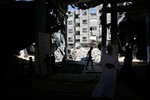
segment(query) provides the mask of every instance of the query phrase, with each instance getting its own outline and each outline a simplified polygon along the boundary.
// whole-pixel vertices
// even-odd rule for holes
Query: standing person
[[[32,57],[29,57],[29,70],[30,76],[33,76],[34,74],[34,63]]]
[[[88,59],[87,63],[85,67],[88,71],[88,66],[91,61],[91,67],[94,68],[93,66],[92,53],[93,47],[90,47],[90,49],[87,54],[88,58]]]
[[[125,53],[124,66],[125,71],[129,76],[131,74],[132,70],[132,58],[133,60],[132,53],[132,48],[131,50],[130,45],[127,45],[125,49],[126,50]]]
[[[118,59],[118,57],[117,56],[113,54],[113,47],[109,45],[107,47],[107,53],[102,55],[102,60],[101,58],[100,64],[102,67],[102,73],[101,78],[97,85],[95,87],[92,93],[92,97],[95,98],[99,98],[103,100],[113,100],[115,92],[116,78],[117,70],[120,66]]]
[[[54,52],[52,52],[51,59],[52,72],[52,74],[56,74],[56,70],[55,61],[55,56]]]
[[[131,50],[130,45],[126,45],[125,48],[125,57],[123,66],[120,71],[119,75],[119,79],[122,81],[123,81],[130,78],[130,77],[132,73],[132,58],[133,60],[132,55],[132,48]]]

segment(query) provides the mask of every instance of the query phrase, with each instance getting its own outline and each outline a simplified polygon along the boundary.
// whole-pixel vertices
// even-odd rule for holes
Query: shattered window
[[[85,42],[87,42],[87,37],[82,37],[82,41]]]
[[[92,31],[96,31],[98,29],[96,28],[98,27],[94,26],[89,29]]]
[[[87,20],[83,20],[83,24],[87,24]]]
[[[73,29],[68,29],[68,33],[73,33]]]
[[[83,28],[82,31],[83,33],[87,33],[87,28]]]
[[[73,42],[73,37],[68,37],[68,42]]]
[[[85,10],[83,10],[82,13],[82,15],[87,15],[87,11]]]
[[[73,21],[68,21],[68,25],[73,25]]]

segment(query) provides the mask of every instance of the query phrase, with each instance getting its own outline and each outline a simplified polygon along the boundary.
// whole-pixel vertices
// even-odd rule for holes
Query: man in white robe
[[[92,94],[92,97],[97,98],[108,98],[108,100],[113,100],[115,92],[116,78],[117,69],[120,69],[120,66],[117,55],[115,55],[113,54],[113,50],[112,46],[107,46],[107,53],[102,55],[102,60],[101,58],[100,64],[102,67],[102,73],[101,78],[97,85],[95,87]]]

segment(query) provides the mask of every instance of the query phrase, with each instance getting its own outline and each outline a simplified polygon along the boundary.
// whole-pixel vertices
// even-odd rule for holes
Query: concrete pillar
[[[63,60],[66,60],[67,59],[68,51],[68,47],[67,43],[68,45],[67,40],[67,22],[68,16],[67,15],[63,17],[66,17],[64,18],[65,20],[65,26],[66,24],[65,29],[65,37],[64,35],[65,39],[65,49],[64,47],[65,54]]]
[[[45,62],[43,60],[45,55],[42,54],[45,53],[49,53],[48,50],[50,49],[47,47],[47,43],[46,46],[44,43],[46,42],[43,43],[42,39],[46,39],[44,38],[46,34],[47,37],[48,36],[47,29],[47,17],[46,4],[46,0],[35,0],[35,73],[40,75],[41,76],[45,76],[43,75],[47,74],[47,70],[46,72],[42,71],[43,70],[43,66],[41,65]],[[44,71],[46,69],[45,67]],[[48,40],[43,40],[46,41]]]
[[[106,43],[107,31],[106,22],[107,24],[107,19],[106,10],[107,4],[106,1],[103,5],[103,10],[101,18],[102,16],[101,20],[102,24],[102,41],[101,54],[107,53],[106,52]]]
[[[117,23],[117,4],[116,0],[111,0],[111,43],[114,49],[114,53],[117,54],[118,54],[118,43],[117,32],[118,28]]]
[[[147,62],[149,62],[150,60],[150,33],[149,28],[150,28],[149,24],[150,22],[149,18],[149,14],[146,14],[146,26],[147,38]]]

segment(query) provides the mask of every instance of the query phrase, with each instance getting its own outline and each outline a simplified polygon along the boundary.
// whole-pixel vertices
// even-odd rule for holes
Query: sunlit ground
[[[74,61],[81,61],[79,60],[83,61],[81,60],[84,56],[85,59],[88,50],[84,48],[82,48],[78,50],[76,48],[75,52],[77,52],[73,55],[77,56],[75,57],[79,59],[77,60],[78,59],[74,59]],[[33,61],[35,61],[35,56],[33,55],[29,55],[26,51],[25,49],[24,49],[20,51],[20,55],[17,57],[25,60],[29,60],[29,57],[32,57]],[[95,62],[98,63],[100,61],[100,57],[97,56],[100,56],[100,52],[98,52],[99,50],[98,49],[94,49],[92,53],[93,57]],[[133,57],[132,63],[133,62],[144,62],[142,60],[136,59],[136,57]],[[124,56],[120,57],[121,56],[118,56],[119,62],[124,62]],[[54,54],[57,55],[59,54]],[[61,58],[63,58],[62,56]]]
[[[27,60],[29,60],[29,57],[32,57],[34,62],[35,59],[35,57],[36,56],[32,55],[25,56],[25,54],[21,54],[17,57],[19,58]],[[135,58],[131,61],[134,62],[143,62],[143,61]],[[124,62],[124,57],[117,57],[119,58],[119,62]]]
[[[144,61],[134,58],[133,58],[132,62],[142,62]],[[124,57],[117,57],[119,58],[119,62],[124,62]]]

